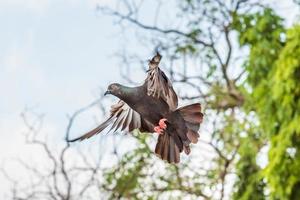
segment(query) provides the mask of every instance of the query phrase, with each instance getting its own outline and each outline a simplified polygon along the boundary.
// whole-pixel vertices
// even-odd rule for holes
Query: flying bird
[[[163,71],[159,68],[159,64],[162,57],[158,52],[149,62],[149,68],[147,71],[147,78],[141,86],[135,87],[129,87],[116,83],[110,84],[104,95],[112,94],[120,99],[116,104],[111,106],[110,115],[104,122],[94,129],[79,137],[68,141],[70,142],[81,141],[89,138],[101,132],[106,128],[111,125],[110,131],[125,130],[131,132],[136,129],[142,132],[147,132],[151,133],[155,132],[159,134],[158,140],[155,149],[155,153],[162,159],[170,163],[180,163],[180,153],[184,151],[187,155],[191,153],[190,144],[198,142],[199,134],[198,132],[203,119],[200,103],[193,104],[178,108],[178,98],[170,81]]]

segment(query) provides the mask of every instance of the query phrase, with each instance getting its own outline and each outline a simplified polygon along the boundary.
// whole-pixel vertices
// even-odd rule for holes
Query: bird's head
[[[117,83],[112,83],[114,84],[110,84],[107,89],[107,90],[104,95],[106,95],[111,94],[116,96],[120,95],[122,86],[121,85]]]

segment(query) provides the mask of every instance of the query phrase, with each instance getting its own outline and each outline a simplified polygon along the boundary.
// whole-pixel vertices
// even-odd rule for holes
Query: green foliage
[[[275,106],[274,113],[275,117],[270,119],[269,123],[276,124],[276,131],[273,132],[271,139],[271,146],[269,154],[270,162],[265,171],[265,174],[270,184],[273,198],[290,199],[290,196],[299,189],[300,175],[300,128],[299,124],[300,120],[300,41],[300,26],[296,26],[288,31],[287,36],[287,41],[285,46],[282,50],[273,70],[271,72],[271,77],[270,81],[273,86],[271,91],[272,97],[265,101],[272,101]],[[275,129],[271,129],[272,132]]]
[[[300,158],[299,149],[300,145],[299,141],[300,131],[299,125],[300,119],[300,57],[300,29],[298,25],[287,32],[287,41],[284,41],[285,35],[285,31],[282,25],[282,20],[269,9],[267,9],[262,13],[250,15],[235,16],[235,21],[234,26],[239,33],[239,41],[242,46],[246,45],[250,47],[250,55],[245,66],[249,74],[247,78],[247,82],[251,87],[247,96],[247,108],[255,111],[259,118],[261,127],[266,134],[263,136],[270,145],[268,166],[261,173],[255,166],[255,150],[257,155],[259,149],[249,149],[241,153],[242,158],[237,166],[245,177],[239,180],[249,179],[248,183],[240,185],[239,191],[243,191],[243,194],[235,194],[240,198],[246,195],[245,199],[254,199],[247,196],[253,192],[251,182],[258,182],[257,186],[263,183],[256,180],[267,180],[271,199],[296,199],[300,197],[298,196],[300,177]],[[239,168],[239,164],[242,165],[253,163],[248,166]],[[250,139],[246,143],[255,141]],[[256,177],[252,175],[256,173]]]
[[[233,196],[233,199],[244,200],[254,199],[257,200],[261,200],[265,199],[264,190],[266,186],[260,174],[261,169],[256,162],[257,154],[261,148],[262,145],[261,136],[260,134],[256,135],[260,131],[256,128],[252,128],[256,125],[252,125],[250,129],[246,131],[248,135],[245,137],[240,139],[241,144],[238,152],[241,157],[240,158],[235,166],[236,168],[238,179],[235,184],[235,186],[237,189]]]
[[[283,45],[281,36],[284,34],[284,29],[282,23],[282,19],[275,14],[269,7],[260,12],[249,14],[245,14],[239,15],[236,13],[233,14],[233,22],[232,27],[239,33],[239,42],[241,46],[246,46],[250,48],[250,54],[244,65],[245,68],[248,73],[247,79],[245,84],[250,86],[250,89],[246,90],[241,90],[244,92],[245,102],[244,108],[249,112],[255,110],[261,120],[270,119],[270,107],[273,107],[273,103],[264,101],[262,97],[269,97],[272,85],[268,79],[269,73],[273,68],[274,64]],[[266,130],[253,123],[249,126],[252,127],[246,131],[246,137],[241,139],[241,145],[239,152],[240,158],[236,165],[238,179],[234,186],[238,189],[234,195],[233,194],[234,199],[242,200],[255,199],[266,199],[264,192],[266,185],[260,167],[257,165],[256,160],[263,143],[267,140],[266,135]],[[261,123],[262,126],[269,127],[273,125],[269,122],[265,124]]]
[[[273,63],[277,58],[283,44],[282,41],[282,34],[284,33],[284,29],[282,23],[282,19],[275,14],[271,9],[267,8],[263,12],[259,12],[254,14],[246,15],[240,15],[234,14],[233,20],[233,27],[238,31],[239,35],[239,41],[241,46],[249,45],[251,49],[248,61],[245,66],[250,75],[247,78],[248,83],[250,83],[252,87],[255,87],[261,83],[263,88],[266,85],[265,80],[266,76],[272,67]]]

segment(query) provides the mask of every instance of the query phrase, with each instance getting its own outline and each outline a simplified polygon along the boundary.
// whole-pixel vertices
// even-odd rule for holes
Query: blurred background
[[[0,199],[59,199],[63,200],[84,199],[231,199],[243,200],[280,199],[300,199],[300,31],[299,20],[300,2],[295,0],[278,1],[272,0],[119,0],[0,0],[0,44],[0,90],[2,95],[0,99]],[[194,145],[190,156],[182,155],[180,165],[171,165],[157,158],[153,153],[157,136],[135,132],[131,134],[102,134],[80,143],[69,144],[64,141],[66,137],[73,138],[80,135],[99,124],[108,114],[110,105],[118,100],[113,97],[102,97],[108,83],[117,82],[128,85],[141,84],[146,76],[147,62],[157,50],[163,55],[161,67],[171,79],[180,98],[180,106],[200,101],[205,117],[200,132],[200,141]]]

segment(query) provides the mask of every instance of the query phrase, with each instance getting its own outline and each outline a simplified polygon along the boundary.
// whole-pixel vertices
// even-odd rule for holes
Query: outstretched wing
[[[172,111],[176,110],[178,106],[178,98],[174,90],[170,80],[168,78],[162,70],[158,66],[161,59],[161,56],[158,52],[149,62],[148,76],[147,77],[145,83],[147,86],[147,94],[156,98],[162,98],[169,106]]]
[[[111,107],[110,116],[107,120],[94,129],[79,137],[68,141],[69,142],[74,142],[79,140],[81,141],[85,139],[87,139],[99,133],[112,124],[112,125],[109,131],[113,130],[113,132],[117,131],[119,129],[122,131],[126,129],[130,132],[134,130],[135,129],[140,129],[146,131],[150,131],[149,124],[149,123],[145,121],[141,118],[140,114],[135,111],[128,106],[124,101],[120,100],[119,102]]]

